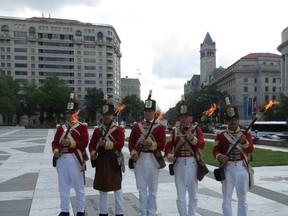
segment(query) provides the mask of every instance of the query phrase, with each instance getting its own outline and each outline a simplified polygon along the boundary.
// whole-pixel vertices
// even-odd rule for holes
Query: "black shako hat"
[[[107,114],[105,115],[113,115],[114,113],[114,105],[109,103],[108,104],[108,100],[107,95],[105,95],[103,100],[102,111],[101,109],[101,114],[103,115]]]
[[[151,110],[155,112],[156,110],[156,101],[151,99],[152,94],[152,90],[150,90],[149,93],[148,98],[145,100],[144,105],[144,111],[149,110]]]
[[[184,97],[184,95],[182,95],[182,100],[181,98],[180,104],[179,111],[178,109],[179,116],[187,115],[188,116],[193,116],[193,108],[191,104],[188,104]]]
[[[67,107],[65,112],[68,113],[72,113],[76,111],[78,106],[77,106],[78,104],[74,102],[74,93],[71,93],[69,98],[69,102],[67,103]]]
[[[230,102],[229,97],[226,97],[225,99],[227,107],[225,111],[226,119],[227,120],[229,120],[235,118],[239,119],[239,116],[237,107],[232,106]]]

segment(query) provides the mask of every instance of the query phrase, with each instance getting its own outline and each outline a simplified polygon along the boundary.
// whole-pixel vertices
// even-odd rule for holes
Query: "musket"
[[[257,115],[261,115],[260,116],[264,114],[272,105],[280,103],[276,101],[269,101],[269,103],[265,105],[262,111],[263,112],[258,113],[246,129],[244,133],[246,133],[250,130],[253,125],[257,120],[259,116]],[[240,139],[238,139],[229,150],[226,154],[228,156],[230,155],[233,150],[234,148],[235,150],[235,148],[240,141],[238,140]]]
[[[226,154],[226,156],[229,156],[231,153],[236,147],[240,141],[239,137],[237,140],[233,145],[228,151]],[[259,118],[255,117],[249,125],[244,132],[245,135],[249,130],[250,130],[253,125],[257,120]]]
[[[213,104],[210,108],[209,110],[203,112],[203,114],[200,120],[197,124],[193,129],[191,132],[193,134],[197,129],[204,121],[207,117],[211,116],[216,109],[216,104]],[[185,137],[185,141],[178,147],[174,153],[174,158],[173,163],[169,164],[169,169],[170,175],[174,175],[173,165],[174,165],[177,159],[177,155],[181,150],[185,144],[186,144],[188,140],[186,136]],[[183,98],[182,100],[184,100]]]
[[[106,128],[105,132],[98,142],[96,146],[94,155],[96,156],[98,154],[99,148],[99,143],[102,139],[102,141],[105,140],[108,133],[112,125],[114,120],[112,119],[110,123],[106,126]],[[91,165],[93,168],[96,167],[96,160],[92,160],[91,158]]]
[[[177,149],[174,154],[176,156],[180,151],[185,144],[186,144],[187,140],[186,138],[185,141],[185,142],[180,145]],[[192,135],[196,130],[203,122],[202,120],[198,122],[196,126],[195,126],[191,132]],[[173,163],[173,165],[176,161],[176,158],[175,156]]]
[[[66,139],[69,133],[71,128],[71,124],[69,124],[63,139]],[[53,157],[53,160],[52,161],[53,167],[56,167],[58,158],[57,159],[54,155]],[[60,154],[63,147],[62,144],[59,148],[59,152]]]
[[[250,130],[253,125],[257,120],[259,118],[256,116],[260,115],[260,113],[264,114],[273,104],[277,104],[280,102],[274,101],[269,101],[269,103],[264,106],[263,111],[263,112],[258,113],[246,129],[244,133],[246,133]],[[224,169],[223,169],[226,163],[220,163],[219,168],[216,168],[214,171],[214,176],[217,181],[221,181],[225,179],[225,174]],[[228,151],[226,154],[226,156],[229,156],[234,149],[236,148],[240,141],[239,137],[236,142],[233,145]],[[229,102],[229,106],[230,104],[229,99],[227,99],[226,103]]]
[[[148,130],[148,131],[145,137],[145,140],[148,139],[149,136],[156,120],[157,118],[156,119],[156,114],[155,112],[154,118],[149,129]],[[133,158],[129,158],[129,160],[128,164],[130,169],[134,169],[134,165],[135,161]],[[139,157],[141,152],[141,147],[137,154],[138,158]]]

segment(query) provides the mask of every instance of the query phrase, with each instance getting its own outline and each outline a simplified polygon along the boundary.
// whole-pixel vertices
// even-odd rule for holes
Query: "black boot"
[[[108,216],[108,214],[99,214],[99,216]]]
[[[85,216],[85,211],[84,213],[82,212],[77,212],[77,215],[75,216]]]
[[[116,216],[123,216],[123,214],[116,214]]]
[[[62,212],[58,215],[61,216],[69,216],[69,212]]]

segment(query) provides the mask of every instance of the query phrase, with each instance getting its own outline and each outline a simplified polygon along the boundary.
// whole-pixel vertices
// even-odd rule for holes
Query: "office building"
[[[287,52],[288,36],[288,31],[287,29],[282,32],[282,43],[277,49],[282,52],[282,70],[285,71],[281,79],[281,56],[273,53],[250,53],[240,59],[227,68],[220,67],[216,68],[216,44],[212,39],[209,33],[206,34],[203,42],[200,46],[200,80],[198,88],[195,86],[196,82],[192,82],[197,75],[193,75],[192,79],[184,85],[184,94],[195,91],[209,85],[215,85],[223,92],[227,91],[231,99],[231,103],[238,108],[240,120],[245,120],[253,118],[259,108],[269,102],[269,100],[277,100],[280,92],[284,89],[288,89],[288,84],[286,79],[286,87],[280,82],[283,80],[288,77],[288,56]]]
[[[120,93],[121,89],[120,81],[121,75],[121,68],[120,61],[121,57],[120,46],[121,42],[114,28],[110,25],[85,23],[74,20],[61,19],[41,17],[35,17],[24,19],[8,17],[0,17],[0,26],[1,30],[0,35],[0,67],[2,74],[10,76],[21,83],[26,80],[30,81],[38,85],[42,84],[46,76],[50,76],[55,75],[66,82],[66,84],[74,91],[77,102],[83,102],[88,88],[94,88],[101,89],[103,93],[108,95],[110,102],[117,106],[121,103]]]
[[[288,27],[282,31],[281,36],[282,40],[280,45],[279,45],[277,49],[281,54],[281,75],[282,85],[282,89],[285,94],[288,94]]]
[[[121,97],[122,99],[129,95],[136,95],[137,97],[137,98],[141,99],[141,95],[140,86],[141,86],[140,82],[138,78],[129,78],[126,76],[125,78],[121,78]]]

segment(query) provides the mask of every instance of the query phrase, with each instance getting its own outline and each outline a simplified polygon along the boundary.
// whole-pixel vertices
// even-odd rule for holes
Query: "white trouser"
[[[177,198],[176,202],[179,215],[182,216],[187,216],[186,201],[186,192],[187,190],[189,196],[188,209],[188,216],[194,216],[196,215],[197,207],[197,203],[198,201],[197,196],[198,184],[198,180],[196,176],[197,172],[197,167],[196,162],[194,157],[181,157],[177,158],[177,164],[175,168],[175,183],[177,191]]]
[[[84,172],[80,171],[79,167],[76,162],[74,157],[73,154],[62,154],[62,155],[57,161],[58,182],[61,204],[60,203],[61,212],[69,212],[70,194],[70,186],[72,185],[75,191],[76,195],[76,206],[77,212],[84,212],[85,210],[85,197],[84,182],[83,173]]]
[[[141,216],[153,216],[156,214],[157,210],[157,198],[158,182],[159,170],[156,166],[153,157],[154,157],[153,153],[147,153],[141,152],[140,157],[137,161],[136,163],[134,173],[135,171],[136,184],[139,194],[140,208]]]
[[[119,214],[124,214],[124,209],[123,198],[122,189],[118,189],[120,190],[114,191],[115,203],[115,211],[116,215]],[[100,191],[100,214],[108,214],[108,192],[106,192]]]
[[[232,216],[232,203],[231,205],[233,190],[235,186],[238,203],[237,214],[239,216],[247,216],[248,212],[248,205],[246,201],[246,196],[248,191],[249,183],[249,176],[247,170],[243,161],[238,161],[236,162],[228,162],[225,168],[225,179],[222,183],[222,187],[223,201],[222,205],[223,215],[226,216]]]

